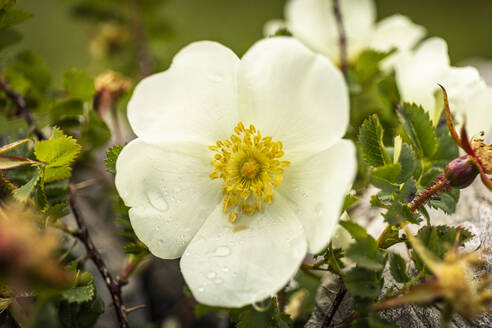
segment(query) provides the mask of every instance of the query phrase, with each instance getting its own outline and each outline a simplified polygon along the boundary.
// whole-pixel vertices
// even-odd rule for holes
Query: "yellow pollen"
[[[210,146],[209,149],[215,152],[212,163],[214,170],[210,175],[211,179],[223,178],[223,211],[229,213],[229,221],[234,223],[238,217],[239,213],[244,213],[251,215],[262,210],[262,203],[270,204],[273,200],[273,193],[274,187],[279,187],[283,177],[284,168],[289,166],[291,162],[278,160],[284,156],[281,141],[273,141],[271,137],[262,137],[261,133],[252,125],[247,129],[240,121],[234,129],[234,133],[229,139],[217,141],[215,145]]]

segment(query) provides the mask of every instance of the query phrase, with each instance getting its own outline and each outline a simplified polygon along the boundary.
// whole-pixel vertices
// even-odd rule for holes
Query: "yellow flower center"
[[[224,182],[222,189],[224,197],[223,208],[224,213],[229,212],[229,221],[234,222],[241,212],[251,215],[262,209],[262,203],[270,204],[273,200],[273,187],[279,187],[282,180],[283,168],[288,167],[291,162],[278,160],[284,155],[282,148],[282,143],[278,141],[274,142],[271,137],[262,137],[261,133],[252,124],[247,130],[241,121],[239,122],[230,138],[223,141],[220,140],[208,148],[215,152],[213,163],[214,170],[210,175],[211,179],[221,178]]]

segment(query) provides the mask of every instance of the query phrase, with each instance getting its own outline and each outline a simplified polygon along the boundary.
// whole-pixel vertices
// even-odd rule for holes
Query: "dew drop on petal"
[[[151,205],[157,209],[161,211],[167,211],[169,208],[168,204],[160,192],[154,189],[151,189],[146,192],[146,195]]]
[[[323,203],[320,202],[315,205],[315,213],[318,217],[322,216],[323,212]]]
[[[223,281],[223,280],[219,278],[215,280],[216,285],[217,284],[221,284]]]
[[[223,270],[223,272],[228,272],[229,270],[229,268],[228,267],[224,267]]]
[[[199,293],[200,292],[203,292],[205,290],[203,289],[205,288],[202,287],[198,288]]]
[[[216,273],[212,271],[210,271],[209,273],[208,271],[207,278],[210,279],[214,279],[216,277]]]
[[[229,248],[225,246],[219,246],[215,251],[214,255],[218,257],[224,257],[230,255],[231,252]]]

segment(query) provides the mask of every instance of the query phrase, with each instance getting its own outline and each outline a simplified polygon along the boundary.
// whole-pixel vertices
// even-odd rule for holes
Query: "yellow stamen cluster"
[[[224,197],[223,208],[224,213],[229,211],[229,221],[234,222],[237,218],[240,212],[251,215],[262,209],[262,202],[269,204],[273,199],[273,187],[279,187],[283,177],[284,168],[289,166],[291,162],[278,160],[284,155],[282,143],[278,141],[274,142],[271,137],[262,137],[261,133],[252,124],[247,130],[240,121],[234,129],[234,133],[229,139],[217,141],[215,145],[208,148],[215,152],[214,159],[211,164],[215,169],[210,175],[211,179],[221,178],[224,182],[222,189]]]
[[[483,166],[484,169],[487,174],[492,174],[492,145],[490,144],[486,144],[483,139],[484,138],[480,138],[474,137],[471,142],[471,145],[480,161]]]

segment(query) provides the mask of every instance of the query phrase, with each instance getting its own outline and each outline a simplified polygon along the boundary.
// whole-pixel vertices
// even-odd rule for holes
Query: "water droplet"
[[[152,206],[161,211],[167,211],[169,208],[168,204],[162,195],[160,191],[153,189],[151,189],[146,192],[146,195],[148,199]]]
[[[224,246],[219,246],[215,251],[214,255],[220,257],[224,257],[230,255],[231,252],[229,248]]]
[[[210,271],[209,273],[208,271],[207,278],[210,279],[214,279],[216,277],[216,273],[212,271]]]
[[[220,74],[210,74],[208,77],[210,81],[217,82],[221,82],[223,80],[223,76]]]
[[[205,290],[203,289],[205,288],[202,287],[198,288],[199,293],[200,292],[203,292]]]
[[[219,278],[214,281],[216,282],[214,283],[219,284],[223,282],[223,280]]]
[[[181,189],[180,187],[176,187],[174,190],[174,192],[178,193],[179,191],[180,193]]]
[[[228,272],[229,270],[229,268],[225,267],[223,269],[224,272]]]
[[[315,213],[318,217],[322,216],[323,212],[323,203],[319,202],[321,203],[317,203],[315,207]]]

